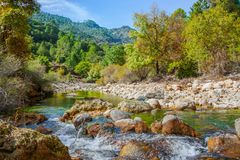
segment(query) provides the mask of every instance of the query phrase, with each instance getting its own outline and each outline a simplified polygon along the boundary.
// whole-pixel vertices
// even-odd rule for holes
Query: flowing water
[[[91,138],[81,135],[81,131],[76,131],[72,124],[63,123],[58,120],[59,117],[63,115],[64,111],[70,108],[74,104],[75,100],[89,97],[100,98],[116,105],[124,99],[114,96],[102,94],[98,92],[78,91],[75,95],[57,94],[50,98],[44,100],[33,106],[26,109],[26,111],[41,113],[47,116],[49,119],[40,125],[53,130],[53,134],[59,137],[64,144],[69,147],[69,151],[72,156],[81,158],[85,160],[113,160],[118,154],[122,145],[131,140],[135,140],[147,142],[151,144],[162,152],[159,157],[164,160],[181,160],[194,159],[199,155],[208,154],[207,152],[206,141],[209,136],[225,132],[234,132],[234,120],[240,116],[240,110],[212,112],[211,111],[205,112],[177,112],[177,115],[185,122],[202,134],[202,137],[198,139],[188,137],[156,135],[152,134],[137,134],[131,133],[125,134],[117,133],[110,136]],[[162,119],[166,110],[153,113],[143,113],[132,115],[132,117],[141,117],[149,126],[153,121]],[[27,126],[35,129],[38,126]]]

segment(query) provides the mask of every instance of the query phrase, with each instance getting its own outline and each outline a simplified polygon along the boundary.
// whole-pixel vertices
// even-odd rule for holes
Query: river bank
[[[58,83],[53,85],[54,91],[57,92],[72,92],[78,90],[87,90],[100,91],[100,92],[117,96],[127,99],[131,99],[143,101],[153,100],[157,100],[162,107],[167,109],[172,108],[176,108],[180,110],[186,108],[193,106],[196,106],[196,109],[235,109],[240,108],[240,75],[236,75],[232,76],[226,77],[216,80],[217,79],[205,79],[201,78],[195,79],[188,79],[176,81],[147,82],[142,82],[130,84],[108,84],[104,86],[100,86],[95,84],[88,84],[80,82],[70,83]]]

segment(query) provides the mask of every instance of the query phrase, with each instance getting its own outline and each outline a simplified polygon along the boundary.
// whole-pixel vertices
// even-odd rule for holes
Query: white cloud
[[[41,9],[46,12],[63,16],[68,17],[74,21],[81,21],[89,19],[94,19],[87,10],[87,9],[73,2],[70,1],[72,0],[37,0],[41,5]]]

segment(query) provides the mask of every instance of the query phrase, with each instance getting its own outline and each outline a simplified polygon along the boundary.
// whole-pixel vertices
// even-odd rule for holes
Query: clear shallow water
[[[158,156],[165,160],[184,160],[191,159],[198,155],[207,153],[206,142],[207,137],[213,134],[217,134],[220,132],[234,132],[233,125],[235,119],[240,117],[240,110],[213,112],[177,112],[177,115],[192,127],[203,134],[202,139],[197,139],[186,137],[157,135],[149,134],[139,134],[139,135],[131,133],[127,134],[115,134],[110,137],[105,137],[89,138],[81,135],[77,138],[78,134],[73,125],[60,122],[58,118],[63,115],[64,111],[70,108],[76,100],[88,97],[100,98],[108,101],[116,105],[122,100],[121,98],[102,94],[98,92],[93,92],[79,91],[75,96],[60,94],[55,95],[52,97],[44,100],[32,107],[27,108],[26,111],[41,113],[46,115],[49,119],[41,125],[42,125],[53,130],[53,134],[59,137],[64,144],[69,147],[69,151],[72,156],[79,157],[85,160],[110,160],[115,158],[118,154],[122,145],[131,140],[138,140],[148,142],[161,150],[161,155]],[[160,111],[154,114],[148,113],[144,113],[132,115],[132,117],[141,117],[149,126],[153,121],[162,119],[166,111]],[[38,126],[28,126],[35,129]],[[161,146],[162,142],[165,146]]]

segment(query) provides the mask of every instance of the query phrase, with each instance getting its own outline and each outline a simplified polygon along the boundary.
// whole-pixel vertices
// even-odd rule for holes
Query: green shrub
[[[74,72],[80,76],[82,77],[80,78],[87,78],[88,76],[88,72],[90,71],[91,67],[91,63],[90,63],[86,61],[83,61],[81,62],[75,67]]]
[[[189,59],[185,58],[186,59],[176,62],[170,63],[168,67],[168,73],[173,74],[174,74],[180,79],[191,77],[194,77],[198,75],[198,70],[197,63],[196,63],[193,61]]]
[[[104,68],[99,64],[95,64],[94,66],[93,64],[89,72],[88,71],[88,75],[87,80],[90,82],[95,82],[99,79],[101,78],[101,70]]]

